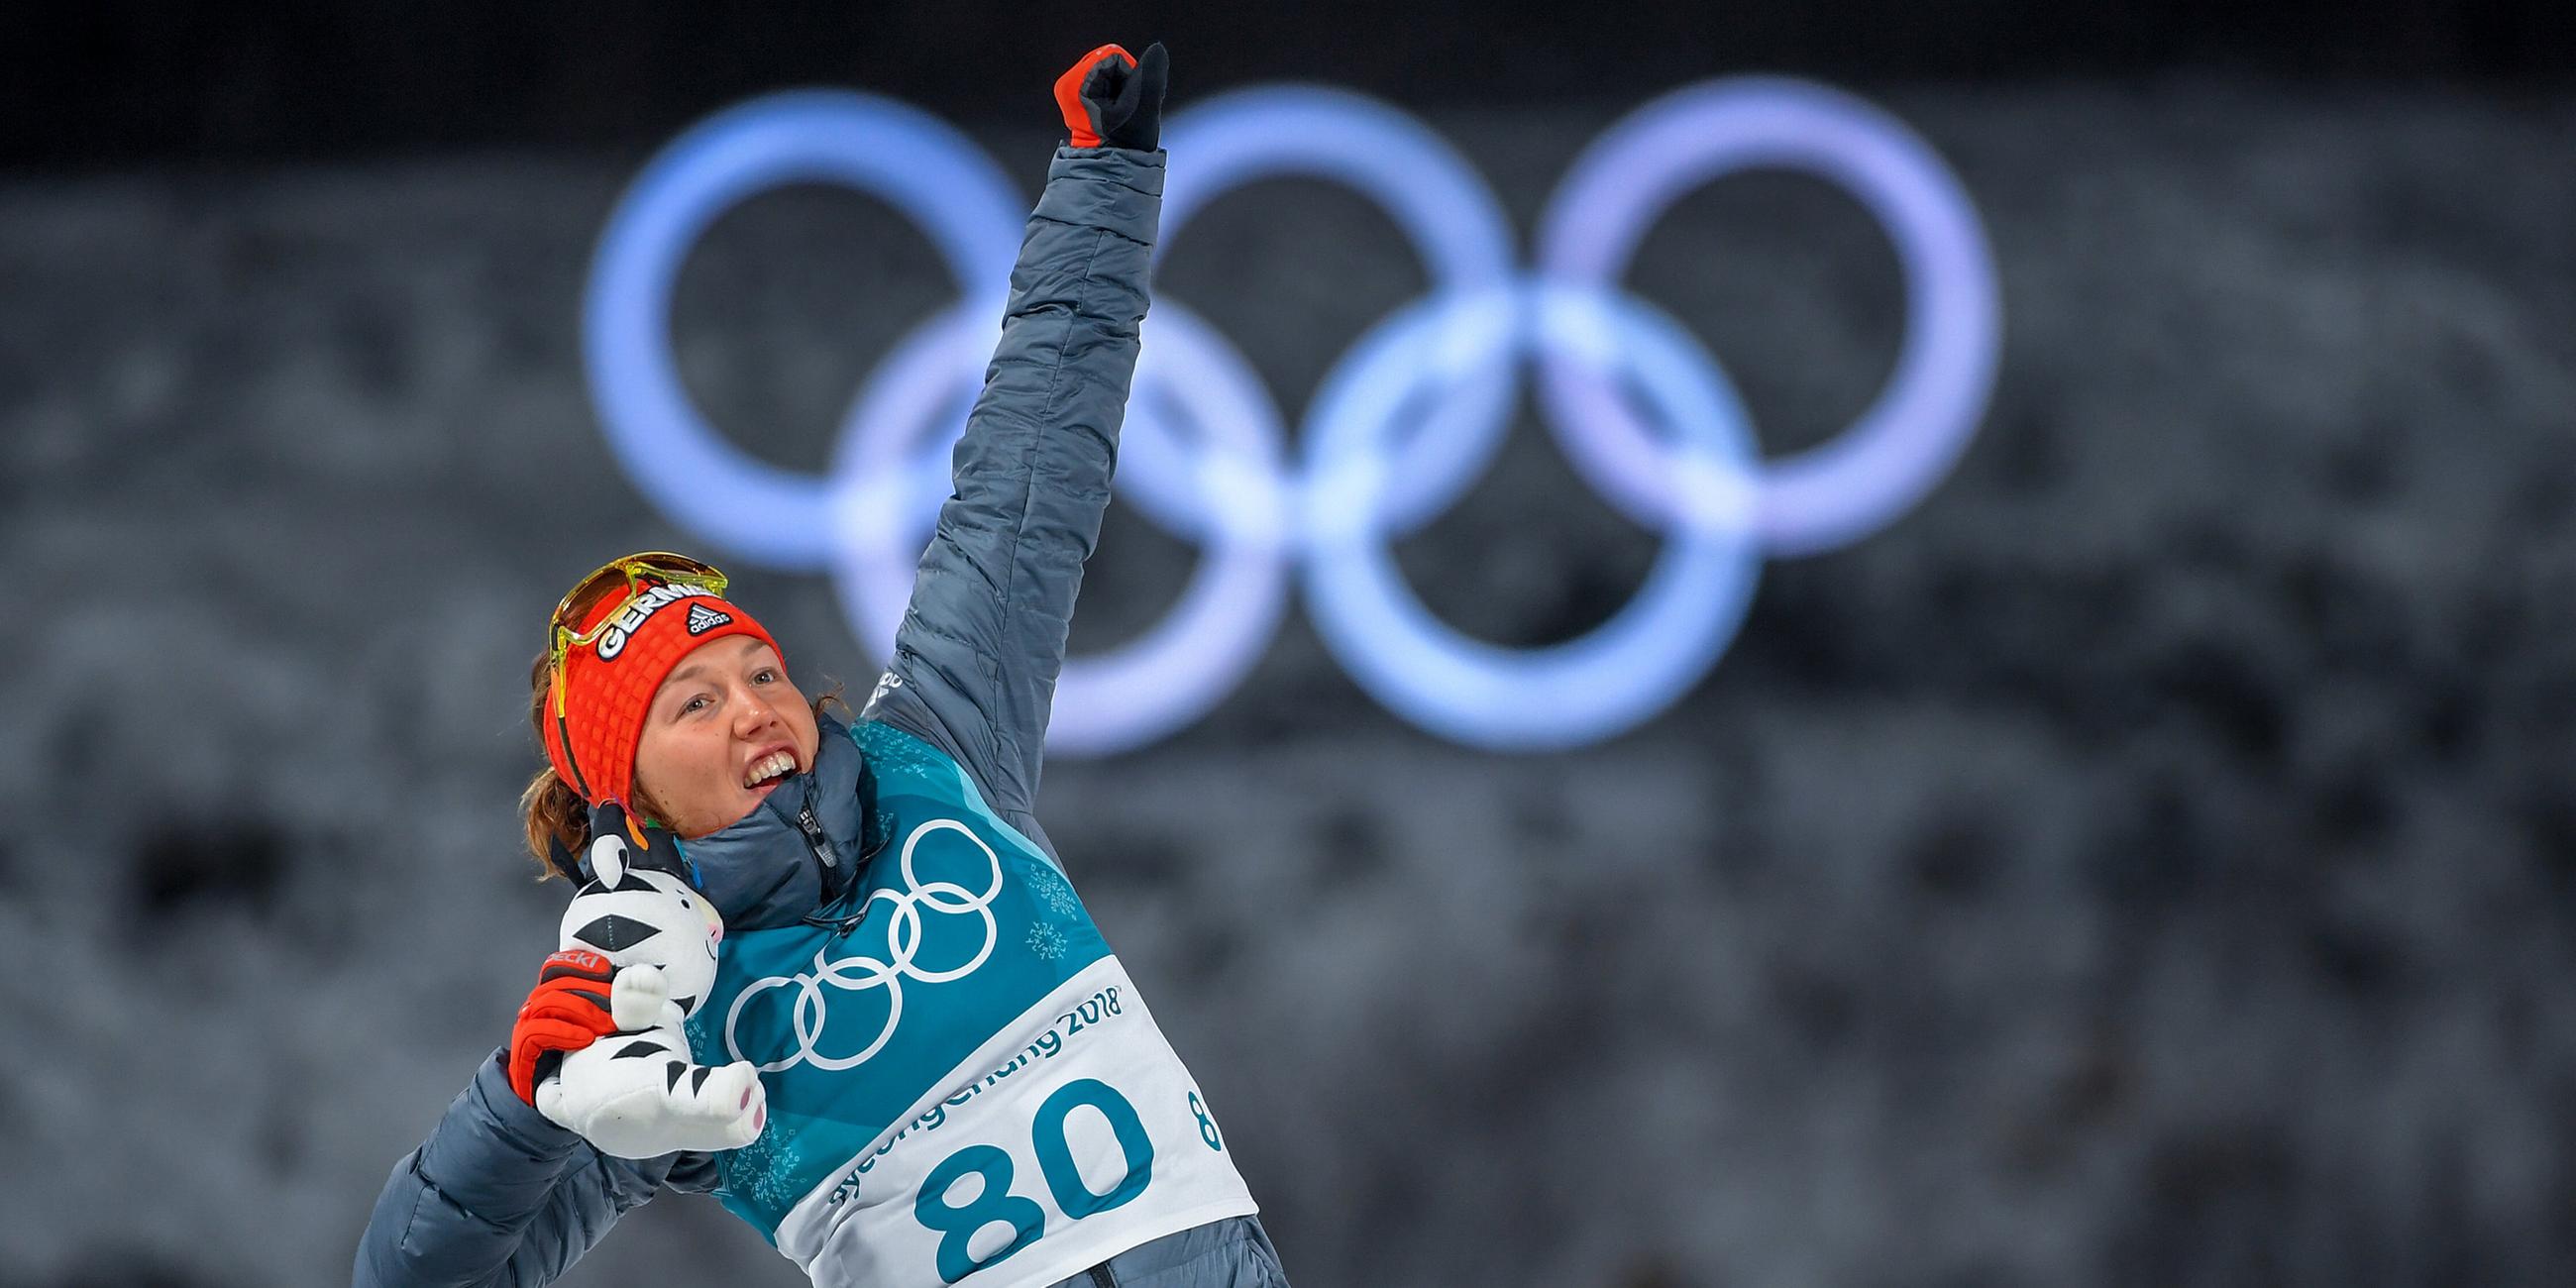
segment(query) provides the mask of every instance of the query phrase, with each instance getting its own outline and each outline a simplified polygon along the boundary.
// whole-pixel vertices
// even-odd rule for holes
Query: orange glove
[[[619,1031],[611,1010],[611,990],[615,969],[603,953],[577,949],[557,952],[546,959],[537,985],[519,1012],[508,1044],[509,1080],[516,1095],[533,1106],[536,1085],[566,1053],[583,1049],[601,1037]]]
[[[1116,44],[1105,44],[1087,53],[1055,82],[1054,94],[1069,131],[1069,146],[1078,148],[1112,147],[1154,152],[1159,146],[1159,116],[1167,81],[1167,53],[1159,42],[1149,46],[1140,61]]]

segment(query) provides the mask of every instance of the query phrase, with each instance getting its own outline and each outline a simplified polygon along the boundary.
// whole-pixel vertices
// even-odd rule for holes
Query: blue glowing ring
[[[1361,95],[1312,85],[1245,89],[1203,101],[1167,123],[1163,141],[1171,155],[1189,160],[1167,173],[1156,254],[1167,253],[1180,229],[1216,197],[1242,185],[1273,178],[1302,177],[1343,184],[1381,208],[1416,250],[1435,294],[1502,290],[1514,277],[1514,234],[1500,203],[1469,162],[1437,134],[1395,108]],[[1419,528],[1454,500],[1481,471],[1508,424],[1515,389],[1507,345],[1452,346],[1440,405],[1392,446],[1401,483],[1384,491],[1385,521],[1400,532]],[[1170,312],[1168,300],[1157,300],[1138,382],[1139,404],[1129,415],[1120,484],[1178,533],[1196,532],[1211,516],[1173,523],[1172,519],[1205,503],[1193,486],[1206,469],[1187,465],[1188,453],[1158,412],[1150,386],[1176,367],[1151,364],[1154,336]]]
[[[720,214],[750,196],[791,183],[832,183],[862,190],[896,205],[930,236],[959,282],[962,298],[991,316],[1000,314],[1023,221],[1016,192],[971,140],[936,118],[892,100],[846,92],[802,91],[764,97],[720,113],[688,131],[657,155],[623,196],[597,248],[584,306],[586,374],[610,444],[629,475],[667,517],[734,558],[788,571],[820,569],[831,555],[827,480],[769,465],[740,450],[708,424],[688,395],[672,363],[669,314],[673,285],[689,249]]]
[[[1756,449],[1738,398],[1711,357],[1675,323],[1629,297],[1542,287],[1425,302],[1407,309],[1317,406],[1306,435],[1312,480],[1304,582],[1311,613],[1326,645],[1361,685],[1402,717],[1453,740],[1494,750],[1531,751],[1577,746],[1628,729],[1668,706],[1702,676],[1733,639],[1758,576]],[[1671,423],[1681,447],[1673,456],[1687,502],[1666,507],[1668,544],[1634,600],[1608,622],[1574,641],[1533,649],[1506,648],[1466,638],[1432,617],[1401,579],[1376,494],[1394,483],[1377,446],[1432,372],[1431,358],[1454,334],[1492,334],[1497,315],[1512,353],[1534,351],[1564,360],[1612,364],[1635,376],[1651,406]]]
[[[1116,493],[1174,536],[1205,543],[1226,528],[1249,528],[1251,538],[1284,544],[1291,490],[1280,412],[1260,377],[1240,351],[1197,314],[1167,298],[1156,302],[1140,336],[1140,353],[1121,434]],[[1182,434],[1174,426],[1195,426],[1196,433]]]
[[[1838,438],[1766,466],[1759,529],[1772,552],[1799,555],[1845,545],[1888,523],[1939,483],[1973,436],[1991,393],[1999,350],[2000,312],[1991,253],[1970,199],[1936,153],[1900,121],[1862,100],[1818,85],[1770,78],[1744,78],[1687,88],[1641,108],[1606,131],[1574,164],[1541,224],[1539,265],[1551,281],[1612,292],[1646,230],[1670,203],[1700,184],[1737,170],[1774,165],[1807,171],[1848,189],[1887,229],[1905,274],[1909,322],[1893,375],[1872,405]],[[1673,505],[1666,453],[1611,385],[1559,356],[1545,362],[1543,388],[1554,422],[1579,434],[1565,439],[1579,470],[1616,503],[1641,518]]]
[[[1286,507],[1276,457],[1283,437],[1261,383],[1229,346],[1198,348],[1213,332],[1157,322],[1156,343],[1179,360],[1161,392],[1217,440],[1197,478],[1224,519],[1203,536],[1208,546],[1176,606],[1144,635],[1104,654],[1067,658],[1055,686],[1049,748],[1077,754],[1107,754],[1152,742],[1201,716],[1239,684],[1267,647],[1288,602]],[[922,328],[890,354],[848,415],[834,467],[832,571],[853,631],[882,657],[891,657],[922,549],[950,487],[949,460],[974,392],[955,379],[994,350],[996,332],[990,319],[960,308]]]

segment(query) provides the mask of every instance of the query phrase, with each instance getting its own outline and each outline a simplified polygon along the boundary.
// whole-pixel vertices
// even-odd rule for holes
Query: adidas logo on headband
[[[665,584],[652,587],[637,596],[614,616],[603,632],[596,646],[597,656],[603,661],[613,660],[622,652],[630,637],[656,612],[664,607],[690,597],[712,595],[708,590],[674,584]],[[696,635],[730,621],[730,616],[695,605],[688,624],[690,634]],[[701,611],[718,620],[701,624],[698,615]]]
[[[698,636],[718,627],[731,623],[733,619],[731,615],[704,605],[692,604],[689,609],[686,622],[687,633],[692,636]]]

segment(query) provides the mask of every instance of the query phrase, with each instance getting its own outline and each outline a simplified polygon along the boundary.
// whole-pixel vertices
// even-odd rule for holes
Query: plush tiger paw
[[[740,1061],[720,1067],[694,1064],[679,1028],[671,1026],[609,1036],[565,1057],[554,1076],[537,1086],[536,1107],[548,1119],[584,1137],[603,1154],[640,1160],[678,1151],[717,1151],[738,1148],[757,1138],[766,1123],[765,1090],[753,1065]],[[645,966],[625,973],[650,972]]]

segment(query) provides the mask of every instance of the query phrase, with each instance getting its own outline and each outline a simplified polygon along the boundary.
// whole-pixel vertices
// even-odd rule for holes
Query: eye
[[[763,684],[775,682],[779,677],[777,670],[769,667],[765,667],[754,673],[754,682]]]
[[[679,711],[680,715],[690,715],[712,704],[711,699],[705,695],[698,695],[687,700]]]

